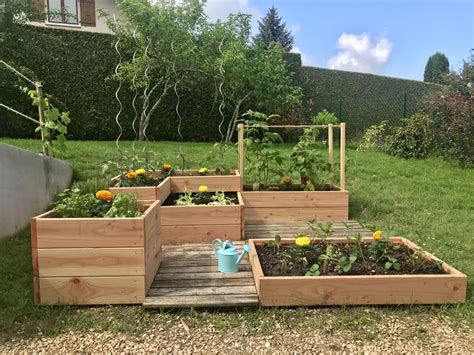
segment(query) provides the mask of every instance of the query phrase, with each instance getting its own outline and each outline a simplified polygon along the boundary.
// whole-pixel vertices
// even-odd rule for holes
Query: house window
[[[48,21],[54,23],[78,24],[78,7],[77,0],[48,0]]]

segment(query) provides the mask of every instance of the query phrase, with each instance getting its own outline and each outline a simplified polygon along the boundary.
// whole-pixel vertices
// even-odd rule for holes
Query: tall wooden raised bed
[[[210,170],[208,175],[202,176],[198,175],[198,170],[192,169],[188,169],[183,172],[179,171],[174,175],[170,177],[172,186],[174,190],[184,190],[186,188],[193,191],[197,189],[200,185],[205,185],[209,187],[210,191],[222,190],[227,191],[240,191],[241,187],[241,177],[238,171],[234,170],[228,175],[217,175],[215,170]],[[138,200],[143,201],[154,201],[159,199],[160,184],[159,186],[128,187],[110,187],[109,190],[115,195],[121,193],[132,193],[136,195]],[[111,182],[116,180],[119,177],[114,177]],[[159,173],[153,173],[156,178]]]
[[[159,237],[159,202],[157,201],[147,207],[143,205],[144,215],[133,218],[58,218],[50,211],[33,218],[31,224],[34,288],[35,304],[129,304],[142,303],[159,267],[161,259],[161,241]]]
[[[330,181],[331,191],[249,191],[242,187],[242,196],[245,206],[245,222],[251,224],[267,224],[300,221],[307,221],[314,218],[319,220],[336,221],[344,221],[349,220],[349,193],[345,188],[345,123],[337,125],[306,126],[302,125],[294,126],[266,126],[280,128],[301,128],[316,127],[328,129],[328,162],[331,172],[334,168],[333,128],[340,128],[340,182],[338,187]],[[244,180],[244,131],[247,126],[240,124],[238,128],[239,158],[239,170],[242,180]]]
[[[467,276],[443,262],[444,274],[403,275],[331,276],[264,276],[256,250],[256,245],[268,243],[268,239],[248,241],[251,247],[249,257],[260,304],[264,306],[299,306],[322,305],[344,305],[423,304],[464,303],[466,298]],[[404,238],[390,238],[392,243],[403,244],[412,249],[418,248],[415,244]],[[328,238],[330,242],[341,243],[348,242],[343,238]],[[431,259],[437,259],[432,255],[425,252],[424,257]],[[283,244],[294,244],[294,240],[286,239]]]
[[[160,214],[160,234],[163,244],[175,244],[209,242],[216,238],[232,240],[239,240],[243,239],[244,224],[243,215],[243,210],[244,206],[242,197],[238,190],[232,190],[236,186],[229,183],[230,190],[223,188],[223,186],[216,178],[211,185],[204,179],[198,184],[192,180],[177,179],[173,176],[166,179],[159,186]],[[221,206],[195,205],[197,206],[165,206],[161,205],[168,197],[172,193],[180,193],[185,191],[185,188],[197,193],[200,184],[208,186],[210,192],[218,191],[233,192],[237,193],[238,204],[233,205]]]

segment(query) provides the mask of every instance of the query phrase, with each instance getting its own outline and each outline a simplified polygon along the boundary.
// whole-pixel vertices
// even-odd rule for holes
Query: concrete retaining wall
[[[10,236],[27,226],[32,217],[46,210],[52,203],[56,195],[68,187],[72,179],[72,168],[71,164],[57,159],[46,157],[9,145],[0,143],[0,239]]]

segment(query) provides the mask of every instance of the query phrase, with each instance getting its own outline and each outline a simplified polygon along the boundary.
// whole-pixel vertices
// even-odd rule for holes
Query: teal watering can
[[[211,246],[218,260],[218,271],[225,273],[237,273],[239,270],[239,265],[242,259],[250,250],[250,245],[244,245],[242,253],[239,255],[237,250],[234,246],[231,241],[227,240],[223,242],[219,239],[216,239],[211,242]],[[216,249],[216,243],[220,244],[219,245],[219,250]]]

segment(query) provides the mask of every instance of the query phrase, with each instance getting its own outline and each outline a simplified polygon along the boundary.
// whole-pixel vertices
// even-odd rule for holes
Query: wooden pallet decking
[[[254,307],[259,303],[250,263],[247,256],[242,260],[239,273],[233,274],[224,274],[217,271],[217,260],[211,250],[209,243],[172,245],[162,247],[162,258],[161,265],[143,304],[145,308],[176,308],[199,307]],[[293,237],[298,234],[308,233],[307,223],[298,223],[245,225],[245,239],[273,238],[277,233],[283,237]],[[333,224],[333,236],[337,237],[352,236],[359,232],[363,236],[371,236],[371,232],[355,221],[350,221],[345,224],[337,222]],[[233,243],[241,253],[243,243],[238,241]]]

